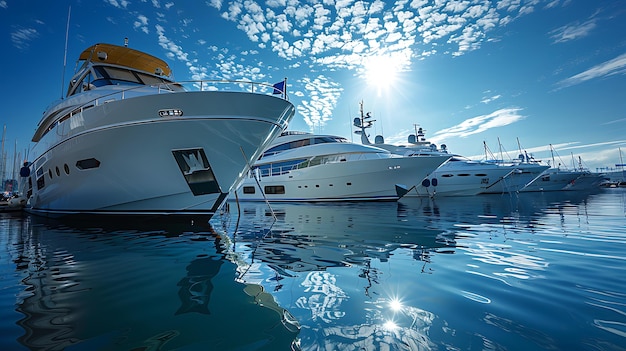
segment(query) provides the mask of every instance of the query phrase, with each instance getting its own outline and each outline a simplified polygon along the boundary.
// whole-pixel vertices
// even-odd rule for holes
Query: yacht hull
[[[506,175],[499,179],[494,183],[489,185],[482,193],[485,194],[498,194],[514,192],[518,192],[525,187],[544,172],[550,166],[535,164],[520,164],[518,165],[502,166],[507,168],[511,171]]]
[[[246,201],[314,202],[323,201],[396,201],[400,196],[397,192],[395,186],[399,185],[410,188],[449,158],[448,156],[431,156],[427,157],[397,157],[345,162],[328,163],[316,166],[292,170],[284,174],[258,178],[258,185],[255,178],[247,177],[237,191],[238,200]],[[273,193],[267,189],[284,189],[284,193]]]
[[[411,197],[438,196],[436,197],[459,196],[471,196],[479,194],[486,190],[490,185],[495,183],[510,173],[511,169],[490,164],[465,162],[449,162],[444,164],[427,177],[422,182],[414,191],[409,192],[406,196]]]
[[[294,112],[293,105],[285,100],[266,95],[243,93],[206,91],[149,95],[110,102],[89,108],[61,123],[43,137],[34,148],[35,157],[30,179],[31,193],[27,210],[33,213],[54,217],[70,214],[142,214],[213,215],[265,147],[286,127]],[[182,111],[182,116],[163,116],[158,112],[173,109]]]

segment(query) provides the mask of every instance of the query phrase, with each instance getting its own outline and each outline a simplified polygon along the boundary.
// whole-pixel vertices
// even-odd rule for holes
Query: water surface
[[[52,221],[26,215],[0,214],[0,304],[0,349],[5,350],[370,350],[626,350],[626,189],[608,189],[593,193],[565,192],[515,194],[433,199],[409,198],[397,202],[325,204],[273,204],[229,202],[229,211],[213,218],[209,224],[138,219],[128,223],[112,220]]]

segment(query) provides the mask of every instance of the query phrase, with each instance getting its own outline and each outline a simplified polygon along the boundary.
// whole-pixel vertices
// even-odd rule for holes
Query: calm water
[[[159,222],[138,219],[126,224],[114,220],[58,222],[26,215],[0,214],[0,350],[418,350],[626,350],[626,189],[608,189],[595,193],[531,193],[443,199],[404,199],[397,203],[299,204],[258,204],[230,202],[230,211],[212,219],[210,224]]]

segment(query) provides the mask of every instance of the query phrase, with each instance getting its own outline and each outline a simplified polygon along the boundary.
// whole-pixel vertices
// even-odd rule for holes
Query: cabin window
[[[453,174],[444,174],[440,176],[443,178],[453,177]]]
[[[475,176],[480,177],[484,177],[488,175],[486,174],[478,173],[480,174],[475,174]]]
[[[70,170],[68,165],[66,164],[64,164],[64,170],[67,175],[71,174],[70,173]]]
[[[465,177],[471,175],[469,174],[461,173],[463,174],[458,174],[458,176]]]
[[[243,193],[246,194],[255,194],[255,187],[253,186],[244,186],[243,189]]]
[[[38,178],[37,179],[37,189],[39,190],[45,187],[45,181],[43,176],[42,176]]]
[[[285,190],[284,186],[280,185],[278,186],[265,186],[264,189],[266,194],[285,194]]]
[[[94,168],[98,168],[100,165],[100,161],[94,158],[90,158],[90,159],[81,160],[76,162],[76,167],[79,169],[84,170]]]

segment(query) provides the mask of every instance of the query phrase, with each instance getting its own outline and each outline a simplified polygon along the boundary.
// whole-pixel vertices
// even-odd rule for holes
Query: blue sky
[[[567,166],[578,155],[591,170],[620,163],[619,148],[626,154],[626,5],[625,1],[581,0],[333,1],[329,0],[205,1],[112,0],[66,1],[0,0],[0,20],[4,70],[3,107],[0,124],[7,127],[5,150],[12,156],[15,142],[23,156],[45,107],[63,94],[63,64],[68,11],[70,19],[65,81],[72,75],[79,52],[97,41],[122,45],[127,36],[129,46],[168,60],[177,80],[202,79],[246,79],[274,83],[287,78],[289,99],[298,109],[289,129],[337,134],[360,143],[351,122],[358,114],[360,100],[377,120],[369,135],[383,134],[387,142],[404,142],[417,123],[433,142],[447,144],[450,151],[468,156],[484,155],[483,141],[496,153],[501,147],[513,157],[518,153],[518,144],[537,158],[550,160],[550,143]]]

